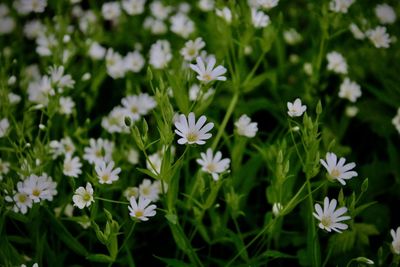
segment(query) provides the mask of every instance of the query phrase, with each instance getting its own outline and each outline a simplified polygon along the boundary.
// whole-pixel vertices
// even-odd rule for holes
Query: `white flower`
[[[98,43],[96,42],[92,42],[90,46],[88,52],[89,56],[94,60],[98,60],[103,59],[106,53],[106,49]]]
[[[139,154],[137,150],[132,148],[128,150],[127,157],[128,162],[134,165],[138,164],[139,162]]]
[[[107,50],[106,57],[106,61],[107,73],[114,79],[120,78],[124,77],[124,76],[126,72],[125,62],[121,55],[113,50],[114,49],[110,48]]]
[[[279,2],[279,0],[257,0],[257,5],[265,9],[270,9],[277,6]]]
[[[232,14],[231,10],[227,7],[222,8],[224,9],[216,9],[216,15],[222,18],[229,24],[232,22]]]
[[[301,99],[297,98],[293,103],[289,102],[287,102],[288,114],[291,117],[298,117],[302,116],[304,112],[305,112],[307,108],[306,105],[302,105]]]
[[[302,40],[302,36],[295,30],[297,29],[291,28],[289,29],[284,31],[283,34],[284,39],[287,44],[292,45],[298,44]]]
[[[113,20],[118,19],[121,14],[121,10],[119,2],[107,2],[102,5],[102,9],[101,9],[104,19],[109,20]]]
[[[156,34],[156,35],[163,34],[167,32],[167,27],[163,20],[155,19],[154,18],[149,16],[150,17],[146,17],[143,24],[144,29],[151,30],[151,33]]]
[[[101,184],[112,184],[113,182],[118,180],[119,178],[118,174],[121,172],[121,168],[114,168],[115,163],[113,161],[107,162],[102,161],[102,162],[97,163],[95,167],[96,174],[99,180],[100,185]]]
[[[330,4],[329,2],[329,7],[331,11],[338,13],[346,13],[348,12],[348,8],[354,3],[354,0],[331,0]]]
[[[400,227],[398,227],[396,231],[392,229],[391,230],[390,232],[393,239],[392,244],[391,242],[392,248],[395,254],[400,254]]]
[[[111,141],[104,139],[100,138],[96,140],[91,138],[89,141],[91,146],[83,148],[85,153],[83,157],[86,160],[91,164],[96,164],[104,161],[107,162],[111,161],[114,145]]]
[[[40,20],[31,20],[26,23],[24,27],[24,34],[27,38],[32,40],[33,39],[37,38],[44,27]]]
[[[252,23],[255,28],[263,28],[269,25],[270,23],[270,19],[268,15],[261,11],[257,11],[254,7],[253,9],[252,7],[251,12]]]
[[[184,38],[188,38],[190,34],[194,32],[195,28],[195,24],[194,23],[186,14],[182,13],[178,13],[170,18],[171,24],[171,31],[179,35]]]
[[[8,34],[14,31],[15,27],[16,24],[14,19],[12,17],[6,16],[4,17],[0,17],[0,35],[7,34]]]
[[[234,125],[236,126],[237,132],[239,135],[244,136],[251,138],[255,136],[258,130],[257,123],[258,122],[251,122],[251,118],[249,117],[245,114],[244,114],[238,119],[240,120],[236,121]]]
[[[17,94],[15,94],[11,92],[8,95],[8,97],[10,104],[18,104],[21,100],[21,96]]]
[[[396,14],[393,8],[385,3],[384,4],[380,4],[375,7],[375,13],[381,24],[393,24],[396,20]]]
[[[214,0],[199,0],[198,5],[198,6],[201,10],[205,12],[212,11],[214,8],[214,2],[215,4]]]
[[[82,164],[80,161],[79,157],[72,157],[70,154],[65,157],[63,165],[63,174],[67,176],[77,178],[82,172],[81,170]]]
[[[123,107],[126,111],[127,114],[133,122],[139,120],[141,115],[147,115],[151,110],[155,108],[157,104],[153,97],[149,95],[146,93],[142,93],[138,95],[131,95],[127,96],[121,100]]]
[[[75,82],[69,74],[64,75],[64,67],[62,66],[56,67],[58,66],[53,66],[49,68],[49,73],[51,81],[53,86],[57,87],[66,88],[71,88],[74,86]]]
[[[211,148],[208,148],[206,152],[207,153],[201,153],[201,159],[196,159],[197,163],[201,165],[203,171],[211,174],[213,179],[216,181],[219,179],[219,174],[224,172],[228,170],[229,169],[230,159],[226,158],[222,160],[222,153],[219,151],[215,152],[215,157]]]
[[[279,215],[283,208],[282,204],[278,202],[276,203],[274,203],[272,208],[272,212],[276,218]]]
[[[202,48],[204,48],[205,44],[205,43],[201,37],[194,39],[194,41],[190,40],[186,42],[184,47],[180,50],[180,54],[184,57],[185,60],[190,61],[191,61],[198,56]]]
[[[400,135],[400,109],[399,107],[396,115],[392,120],[392,123],[395,127],[396,129],[399,133]]]
[[[86,185],[86,188],[82,187],[80,187],[77,189],[76,189],[72,199],[74,203],[74,206],[79,207],[77,208],[82,209],[85,207],[89,207],[94,200],[93,197],[93,189],[92,185],[88,182]]]
[[[326,155],[326,162],[322,159],[320,159],[321,164],[325,167],[329,174],[331,178],[338,180],[342,185],[345,185],[347,180],[357,176],[357,172],[353,171],[351,171],[356,165],[356,164],[352,162],[345,165],[344,165],[346,160],[344,157],[340,158],[338,162],[337,160],[337,156],[333,153],[329,152]]]
[[[328,64],[327,69],[336,73],[341,74],[347,74],[347,65],[346,61],[343,56],[339,53],[335,51],[328,53],[327,56]]]
[[[156,174],[159,174],[161,169],[163,155],[162,151],[157,151],[157,152],[149,156],[149,158],[146,162],[146,165],[147,169]]]
[[[349,28],[353,35],[355,39],[361,40],[365,39],[365,35],[356,24],[352,23],[349,26]]]
[[[130,52],[125,56],[123,60],[124,60],[125,70],[127,71],[131,71],[135,73],[140,72],[143,67],[145,63],[145,61],[143,57],[140,52],[136,51],[132,52]]]
[[[361,97],[362,93],[360,87],[357,83],[352,81],[348,78],[346,78],[340,86],[339,97],[347,99],[352,102],[356,102],[357,98]]]
[[[4,118],[0,120],[0,138],[6,136],[7,133],[10,125],[8,119],[6,118]]]
[[[142,221],[147,221],[148,217],[152,217],[156,215],[156,205],[152,204],[153,205],[149,205],[151,202],[151,200],[144,198],[140,196],[138,201],[137,203],[135,197],[131,197],[130,202],[130,206],[128,206],[129,211],[130,211],[129,215]]]
[[[70,137],[66,137],[64,138],[63,138],[59,141],[56,140],[52,140],[49,145],[50,146],[51,154],[53,155],[53,159],[54,159],[62,155],[72,155],[75,151],[75,146],[72,141]]]
[[[123,194],[125,198],[129,201],[131,197],[134,197],[136,200],[139,196],[139,189],[136,187],[129,187],[127,188],[126,188]]]
[[[58,193],[56,189],[57,183],[53,182],[52,178],[45,173],[44,172],[41,176],[31,175],[24,180],[22,186],[21,191],[26,194],[31,198],[33,202],[37,203],[43,200],[47,200],[52,201],[54,196]]]
[[[197,79],[202,82],[204,83],[208,83],[215,80],[226,81],[226,77],[221,75],[226,73],[227,69],[220,65],[218,66],[214,69],[214,68],[216,61],[215,57],[209,57],[207,61],[206,59],[205,65],[203,60],[201,57],[197,57],[196,60],[196,65],[192,64],[190,64],[190,68],[198,74]]]
[[[73,110],[75,106],[75,103],[71,97],[60,97],[59,102],[60,106],[59,111],[60,114],[68,115],[72,114]]]
[[[114,108],[113,108],[109,114],[105,117],[103,117],[101,124],[103,128],[107,130],[110,133],[128,133],[130,128],[125,125],[125,117],[129,117],[130,115],[127,109],[118,106]]]
[[[388,48],[390,45],[391,40],[389,35],[386,31],[386,27],[378,26],[376,28],[368,30],[366,33],[366,34],[369,39],[373,44],[376,48]]]
[[[27,14],[31,12],[40,13],[44,12],[45,9],[47,5],[47,0],[18,0],[14,2],[14,6],[19,14]]]
[[[150,58],[149,63],[156,69],[162,69],[166,67],[171,60],[172,59],[172,55],[171,51],[170,44],[168,41],[164,40],[159,40],[151,46],[150,51]]]
[[[197,101],[206,100],[216,91],[212,88],[209,88],[206,92],[202,92],[200,86],[197,84],[193,84],[189,89],[189,100],[192,101]]]
[[[172,11],[172,7],[163,5],[164,4],[160,1],[153,1],[150,5],[150,9],[153,16],[161,20],[165,20],[168,16],[171,11]]]
[[[205,124],[206,120],[206,116],[201,116],[196,123],[194,112],[190,112],[187,118],[182,114],[180,115],[178,121],[175,122],[175,133],[181,137],[178,141],[178,144],[197,144],[201,145],[205,144],[205,140],[211,138],[212,134],[208,132],[215,126],[212,122]]]
[[[3,161],[0,157],[0,182],[3,178],[3,174],[7,174],[9,171],[10,163],[6,161]]]
[[[315,206],[315,212],[313,213],[314,217],[318,219],[321,222],[317,225],[321,228],[329,232],[333,230],[339,233],[348,228],[348,224],[341,223],[342,221],[351,219],[351,216],[341,216],[347,212],[347,207],[342,207],[336,210],[337,202],[336,198],[331,201],[326,196],[324,200],[324,205],[323,210],[320,204],[316,203]]]
[[[28,208],[31,208],[33,203],[31,197],[30,199],[29,195],[24,192],[23,191],[23,183],[18,181],[17,186],[17,192],[14,191],[12,196],[5,196],[5,200],[8,202],[12,202],[15,204],[12,208],[14,212],[19,212],[23,214],[27,214]]]
[[[351,117],[349,118],[354,117],[357,115],[357,114],[359,110],[358,109],[356,106],[348,106],[347,108],[346,106],[345,112],[346,116]]]
[[[148,179],[144,179],[140,185],[139,186],[139,195],[154,202],[158,200],[160,191],[158,186],[156,186]]]
[[[128,15],[138,15],[143,13],[144,12],[144,8],[146,1],[147,0],[123,0],[122,3],[122,7]]]

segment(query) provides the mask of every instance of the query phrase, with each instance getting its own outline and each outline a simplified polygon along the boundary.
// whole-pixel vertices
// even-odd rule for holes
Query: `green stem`
[[[129,205],[130,204],[129,202],[119,201],[112,200],[104,198],[99,197],[95,197],[95,199],[101,200],[107,202],[121,204]]]
[[[309,204],[309,209],[310,207],[309,214],[309,231],[311,231],[311,234],[310,232],[312,242],[311,244],[307,244],[311,247],[312,261],[312,266],[316,267],[320,266],[319,258],[317,254],[317,243],[314,239],[318,238],[316,235],[315,223],[314,218],[312,214],[313,208],[313,200],[311,186],[310,179],[311,178],[307,177],[307,185]]]
[[[236,91],[232,98],[227,111],[223,120],[218,130],[217,136],[216,137],[211,147],[214,151],[215,150],[221,137],[224,132],[225,128],[236,105],[239,97],[239,93],[240,92]]]

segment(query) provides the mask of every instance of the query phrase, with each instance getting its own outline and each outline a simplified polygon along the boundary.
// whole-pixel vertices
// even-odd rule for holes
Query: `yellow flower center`
[[[211,75],[207,74],[204,74],[203,77],[204,80],[207,81],[211,81],[212,79]]]
[[[131,108],[131,112],[135,114],[138,113],[138,107],[136,106],[132,106]]]
[[[87,191],[82,197],[82,199],[86,202],[90,201],[91,200],[91,196]]]
[[[216,165],[213,163],[211,163],[207,165],[206,168],[209,172],[215,172],[216,169]]]
[[[186,138],[188,141],[189,142],[196,142],[198,139],[198,134],[193,132],[189,132],[186,137]]]
[[[25,203],[27,199],[27,196],[24,194],[19,194],[18,197],[18,201],[21,203]]]
[[[142,210],[138,210],[136,211],[135,212],[135,216],[139,218],[140,217],[142,217],[144,213],[143,212]]]
[[[332,220],[330,216],[323,216],[321,220],[321,224],[325,226],[326,227],[330,227],[332,223]]]
[[[141,191],[142,195],[149,195],[150,193],[150,188],[148,187],[144,187],[146,188],[142,188],[142,193]]]
[[[340,176],[340,171],[336,168],[334,168],[331,172],[330,174],[331,176],[336,178]]]
[[[105,182],[107,182],[110,178],[109,174],[105,174],[100,178]]]
[[[32,190],[32,195],[38,197],[40,194],[40,190],[36,188]]]

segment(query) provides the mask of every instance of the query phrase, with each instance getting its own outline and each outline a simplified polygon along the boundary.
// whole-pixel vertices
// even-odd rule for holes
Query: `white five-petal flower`
[[[79,157],[73,157],[69,154],[67,154],[63,164],[63,173],[64,175],[76,178],[83,172],[81,170],[82,164],[80,161]]]
[[[204,83],[208,83],[212,81],[217,80],[226,81],[226,76],[221,76],[227,72],[226,68],[220,65],[215,68],[214,68],[216,61],[217,60],[213,57],[209,57],[205,63],[201,57],[197,57],[196,60],[196,64],[190,64],[190,68],[198,74],[197,79],[202,82]]]
[[[340,222],[351,219],[351,216],[343,216],[347,211],[347,207],[342,207],[336,210],[335,211],[337,204],[337,200],[332,198],[331,202],[327,196],[324,200],[324,205],[323,210],[320,204],[316,203],[315,206],[315,212],[313,213],[314,217],[318,219],[321,222],[317,225],[321,228],[329,232],[333,230],[339,233],[348,228],[348,225]]]
[[[339,97],[342,98],[347,99],[351,102],[356,102],[357,98],[361,97],[362,94],[360,86],[356,82],[352,81],[348,78],[346,78],[342,83],[340,86]]]
[[[251,138],[255,136],[258,130],[257,123],[258,122],[251,122],[251,118],[249,117],[245,114],[243,114],[239,119],[239,120],[235,122],[236,130],[237,128],[237,133],[242,136],[247,136],[245,137]]]
[[[152,204],[153,205],[149,205],[152,201],[141,196],[140,195],[138,202],[136,201],[135,197],[131,197],[130,200],[130,206],[128,206],[130,216],[138,219],[142,221],[147,221],[149,216],[150,217],[156,215],[156,205]]]
[[[72,198],[74,203],[74,206],[76,206],[80,209],[82,209],[85,207],[89,207],[94,200],[93,197],[93,192],[94,192],[91,184],[89,182],[86,184],[86,188],[83,187],[79,187],[79,188],[75,190],[75,193]]]
[[[345,165],[346,159],[342,157],[337,162],[337,157],[334,153],[328,152],[326,155],[326,161],[322,159],[320,159],[321,164],[325,167],[329,174],[332,178],[337,180],[343,185],[345,185],[347,180],[357,176],[357,172],[351,170],[356,166],[356,164],[352,162]]]
[[[297,117],[302,116],[304,112],[305,112],[307,108],[306,105],[302,105],[301,99],[297,98],[293,103],[289,102],[287,102],[288,114],[291,117]]]
[[[182,137],[178,140],[178,144],[197,144],[201,145],[205,144],[205,140],[211,138],[212,134],[208,132],[212,129],[214,125],[212,122],[205,124],[206,120],[206,116],[201,116],[196,123],[195,116],[193,112],[191,112],[186,119],[185,115],[181,114],[178,119],[175,123],[175,128],[176,126],[175,133]]]
[[[107,183],[105,184],[110,184],[119,179],[119,178],[118,174],[121,172],[121,168],[118,168],[114,169],[114,162],[112,161],[108,163],[103,161],[97,164],[96,163],[95,170],[99,180],[99,183],[102,184]]]
[[[206,153],[201,153],[201,159],[196,159],[197,163],[201,165],[203,171],[211,174],[213,179],[216,181],[219,179],[219,174],[224,172],[229,169],[230,159],[226,158],[222,160],[222,153],[219,151],[216,152],[214,157],[212,148],[207,149]]]

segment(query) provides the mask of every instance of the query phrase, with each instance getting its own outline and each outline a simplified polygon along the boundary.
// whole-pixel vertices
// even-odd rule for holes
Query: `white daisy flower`
[[[135,73],[137,73],[141,71],[145,64],[145,62],[144,58],[139,51],[133,51],[135,52],[130,52],[124,57],[123,62],[124,60],[125,70],[127,71],[131,71]]]
[[[125,117],[130,117],[131,113],[128,113],[127,109],[118,106],[114,108],[113,108],[107,116],[102,119],[101,125],[104,129],[110,133],[129,133],[129,129],[130,128],[125,125]]]
[[[124,9],[127,14],[132,15],[138,15],[143,13],[144,12],[144,8],[146,1],[147,0],[123,0],[121,4],[122,4],[122,8]]]
[[[205,92],[204,93],[201,91],[201,87],[197,84],[193,84],[189,89],[189,100],[192,101],[196,101],[207,100],[215,91],[215,89],[211,88],[210,88]]]
[[[356,166],[356,164],[352,162],[345,165],[344,165],[346,160],[344,157],[340,158],[338,162],[337,160],[337,156],[333,153],[329,152],[326,155],[326,162],[322,159],[320,159],[321,164],[325,167],[329,174],[331,178],[338,180],[342,185],[346,184],[345,180],[348,180],[359,175],[354,171],[350,171]]]
[[[347,65],[346,61],[343,56],[339,53],[335,51],[333,51],[327,54],[327,56],[328,64],[327,69],[336,73],[341,74],[347,74]]]
[[[342,98],[347,99],[352,102],[356,102],[357,98],[361,97],[362,93],[360,87],[357,83],[352,81],[348,78],[346,78],[340,86],[339,97]]]
[[[254,8],[252,8],[251,11],[251,17],[253,26],[258,29],[261,28],[263,28],[269,25],[270,23],[270,19],[268,15],[261,11],[259,11]]]
[[[138,203],[134,197],[133,196],[130,200],[130,206],[128,206],[129,212],[130,210],[129,216],[133,217],[142,221],[147,221],[148,217],[152,217],[156,215],[156,205],[152,204],[153,205],[149,205],[152,201],[141,196],[140,196],[138,201]]]
[[[267,9],[271,9],[277,6],[279,2],[279,0],[256,0],[257,4],[262,8]]]
[[[118,180],[119,178],[118,174],[121,172],[121,168],[114,168],[115,163],[113,161],[107,162],[101,161],[103,162],[98,162],[95,167],[95,170],[99,180],[100,185],[101,184],[112,184],[113,182]]]
[[[202,166],[203,171],[211,174],[213,179],[216,181],[219,179],[219,174],[224,172],[228,170],[229,169],[230,161],[228,158],[222,159],[222,153],[219,151],[217,151],[214,157],[213,152],[211,148],[208,148],[206,152],[207,153],[200,153],[201,159],[197,159],[196,162]]]
[[[72,114],[73,111],[75,106],[75,103],[71,97],[60,97],[59,102],[60,106],[59,109],[59,113],[61,114],[68,115]]]
[[[336,210],[337,202],[336,198],[331,201],[326,196],[324,200],[324,205],[323,210],[320,204],[316,203],[315,206],[315,212],[313,213],[314,217],[318,219],[321,222],[317,225],[321,228],[329,232],[334,231],[340,233],[348,228],[348,224],[341,223],[342,221],[351,219],[351,216],[341,216],[347,212],[347,207],[342,207]]]
[[[23,182],[18,182],[17,185],[17,192],[13,191],[13,196],[5,196],[5,200],[8,202],[14,203],[14,205],[12,208],[14,212],[19,212],[22,214],[26,214],[29,208],[31,208],[33,203],[31,197],[30,199],[29,195],[24,192],[23,191]]]
[[[154,202],[158,200],[160,191],[159,192],[159,188],[155,186],[152,183],[149,179],[144,179],[140,185],[139,186],[139,194],[140,196],[150,200]]]
[[[172,7],[170,6],[165,6],[162,2],[157,0],[158,1],[153,1],[150,5],[150,10],[152,15],[157,18],[161,20],[164,20],[168,17],[172,10]]]
[[[199,0],[198,5],[198,6],[202,11],[207,12],[212,11],[214,8],[214,4],[215,4],[214,0]]]
[[[72,76],[68,74],[64,75],[64,67],[62,66],[53,66],[49,68],[49,73],[52,85],[56,87],[67,88],[73,88],[75,82],[72,78]]]
[[[349,8],[354,2],[354,0],[333,0],[329,3],[329,7],[331,11],[338,13],[347,13]]]
[[[194,32],[195,28],[195,24],[194,23],[186,14],[182,13],[178,13],[170,18],[171,24],[171,31],[179,35],[184,38],[188,38],[190,34]]]
[[[104,58],[106,53],[106,49],[98,43],[96,42],[92,42],[90,46],[88,51],[88,55],[94,60],[100,60]]]
[[[3,174],[7,174],[9,171],[10,163],[6,161],[3,161],[0,157],[0,182],[3,178]]]
[[[206,116],[201,116],[196,123],[195,116],[193,112],[191,112],[186,119],[185,115],[181,114],[178,119],[175,123],[175,133],[181,137],[178,141],[178,144],[196,144],[201,145],[205,144],[205,140],[206,140],[212,137],[212,133],[207,133],[215,126],[212,122],[205,124],[206,120]]]
[[[387,4],[385,2],[384,4],[380,4],[375,7],[375,13],[381,24],[393,24],[396,20],[396,14],[393,8]]]
[[[150,58],[149,63],[156,69],[161,69],[165,68],[172,59],[172,56],[170,44],[167,40],[159,40],[151,46],[150,51]]]
[[[128,201],[133,197],[136,199],[139,197],[139,191],[138,187],[130,187],[126,188],[123,194],[124,196]]]
[[[222,8],[224,9],[216,9],[216,15],[222,18],[229,24],[232,22],[232,14],[231,10],[227,7]]]
[[[398,227],[396,231],[392,229],[390,232],[393,239],[392,243],[391,243],[393,251],[396,254],[400,254],[400,227]]]
[[[120,2],[107,2],[103,4],[101,10],[103,17],[106,20],[114,20],[119,18],[121,14]]]
[[[365,35],[357,25],[353,23],[352,22],[349,26],[349,28],[355,39],[361,40],[365,39]]]
[[[88,207],[90,206],[93,201],[94,203],[93,193],[94,193],[92,185],[88,182],[86,185],[86,188],[82,187],[80,187],[76,189],[72,199],[74,203],[74,206],[78,207],[79,209],[83,209],[84,207]]]
[[[396,115],[392,120],[392,123],[395,127],[396,129],[399,133],[400,135],[400,109],[399,107]]]
[[[205,43],[201,37],[199,37],[194,40],[190,40],[186,42],[184,47],[180,50],[180,54],[183,56],[186,61],[191,61],[198,56],[202,48],[204,48],[205,44]]]
[[[43,200],[47,200],[52,201],[54,196],[58,193],[56,189],[57,183],[53,182],[52,178],[45,173],[44,172],[41,176],[31,175],[24,180],[22,186],[21,191],[26,194],[31,198],[34,203],[37,203]]]
[[[237,133],[242,136],[247,136],[245,137],[251,138],[255,136],[258,130],[257,124],[259,123],[255,122],[251,122],[251,118],[249,117],[245,114],[243,114],[239,119],[239,120],[235,122],[235,126],[237,130]]]
[[[10,125],[8,119],[6,118],[4,118],[0,120],[0,138],[6,136],[7,133]]]
[[[72,141],[70,137],[64,137],[66,138],[62,138],[60,141],[54,140],[53,140],[49,143],[50,149],[50,151],[54,159],[62,155],[68,156],[66,155],[72,155],[75,151],[75,146]]]
[[[376,28],[368,30],[366,33],[366,34],[369,39],[373,44],[376,48],[388,48],[390,45],[391,39],[389,35],[386,31],[386,27],[378,26]]]
[[[82,172],[81,170],[82,164],[80,161],[79,157],[72,157],[71,155],[67,155],[64,160],[63,167],[63,174],[67,176],[77,178]]]
[[[84,148],[84,154],[83,158],[91,164],[95,164],[97,163],[104,162],[102,161],[108,162],[112,160],[112,154],[114,147],[114,143],[108,140],[100,138],[96,140],[92,138],[88,141],[90,142],[90,146]]]
[[[302,116],[304,112],[305,112],[307,108],[306,105],[302,105],[301,99],[297,98],[293,103],[289,102],[287,102],[288,114],[291,117],[298,117]]]
[[[197,56],[196,60],[196,64],[190,64],[190,68],[198,74],[197,79],[202,82],[207,83],[208,83],[215,80],[226,81],[226,77],[221,75],[226,73],[227,69],[220,65],[218,66],[214,69],[214,68],[216,61],[215,57],[209,57],[205,64],[202,58]]]

